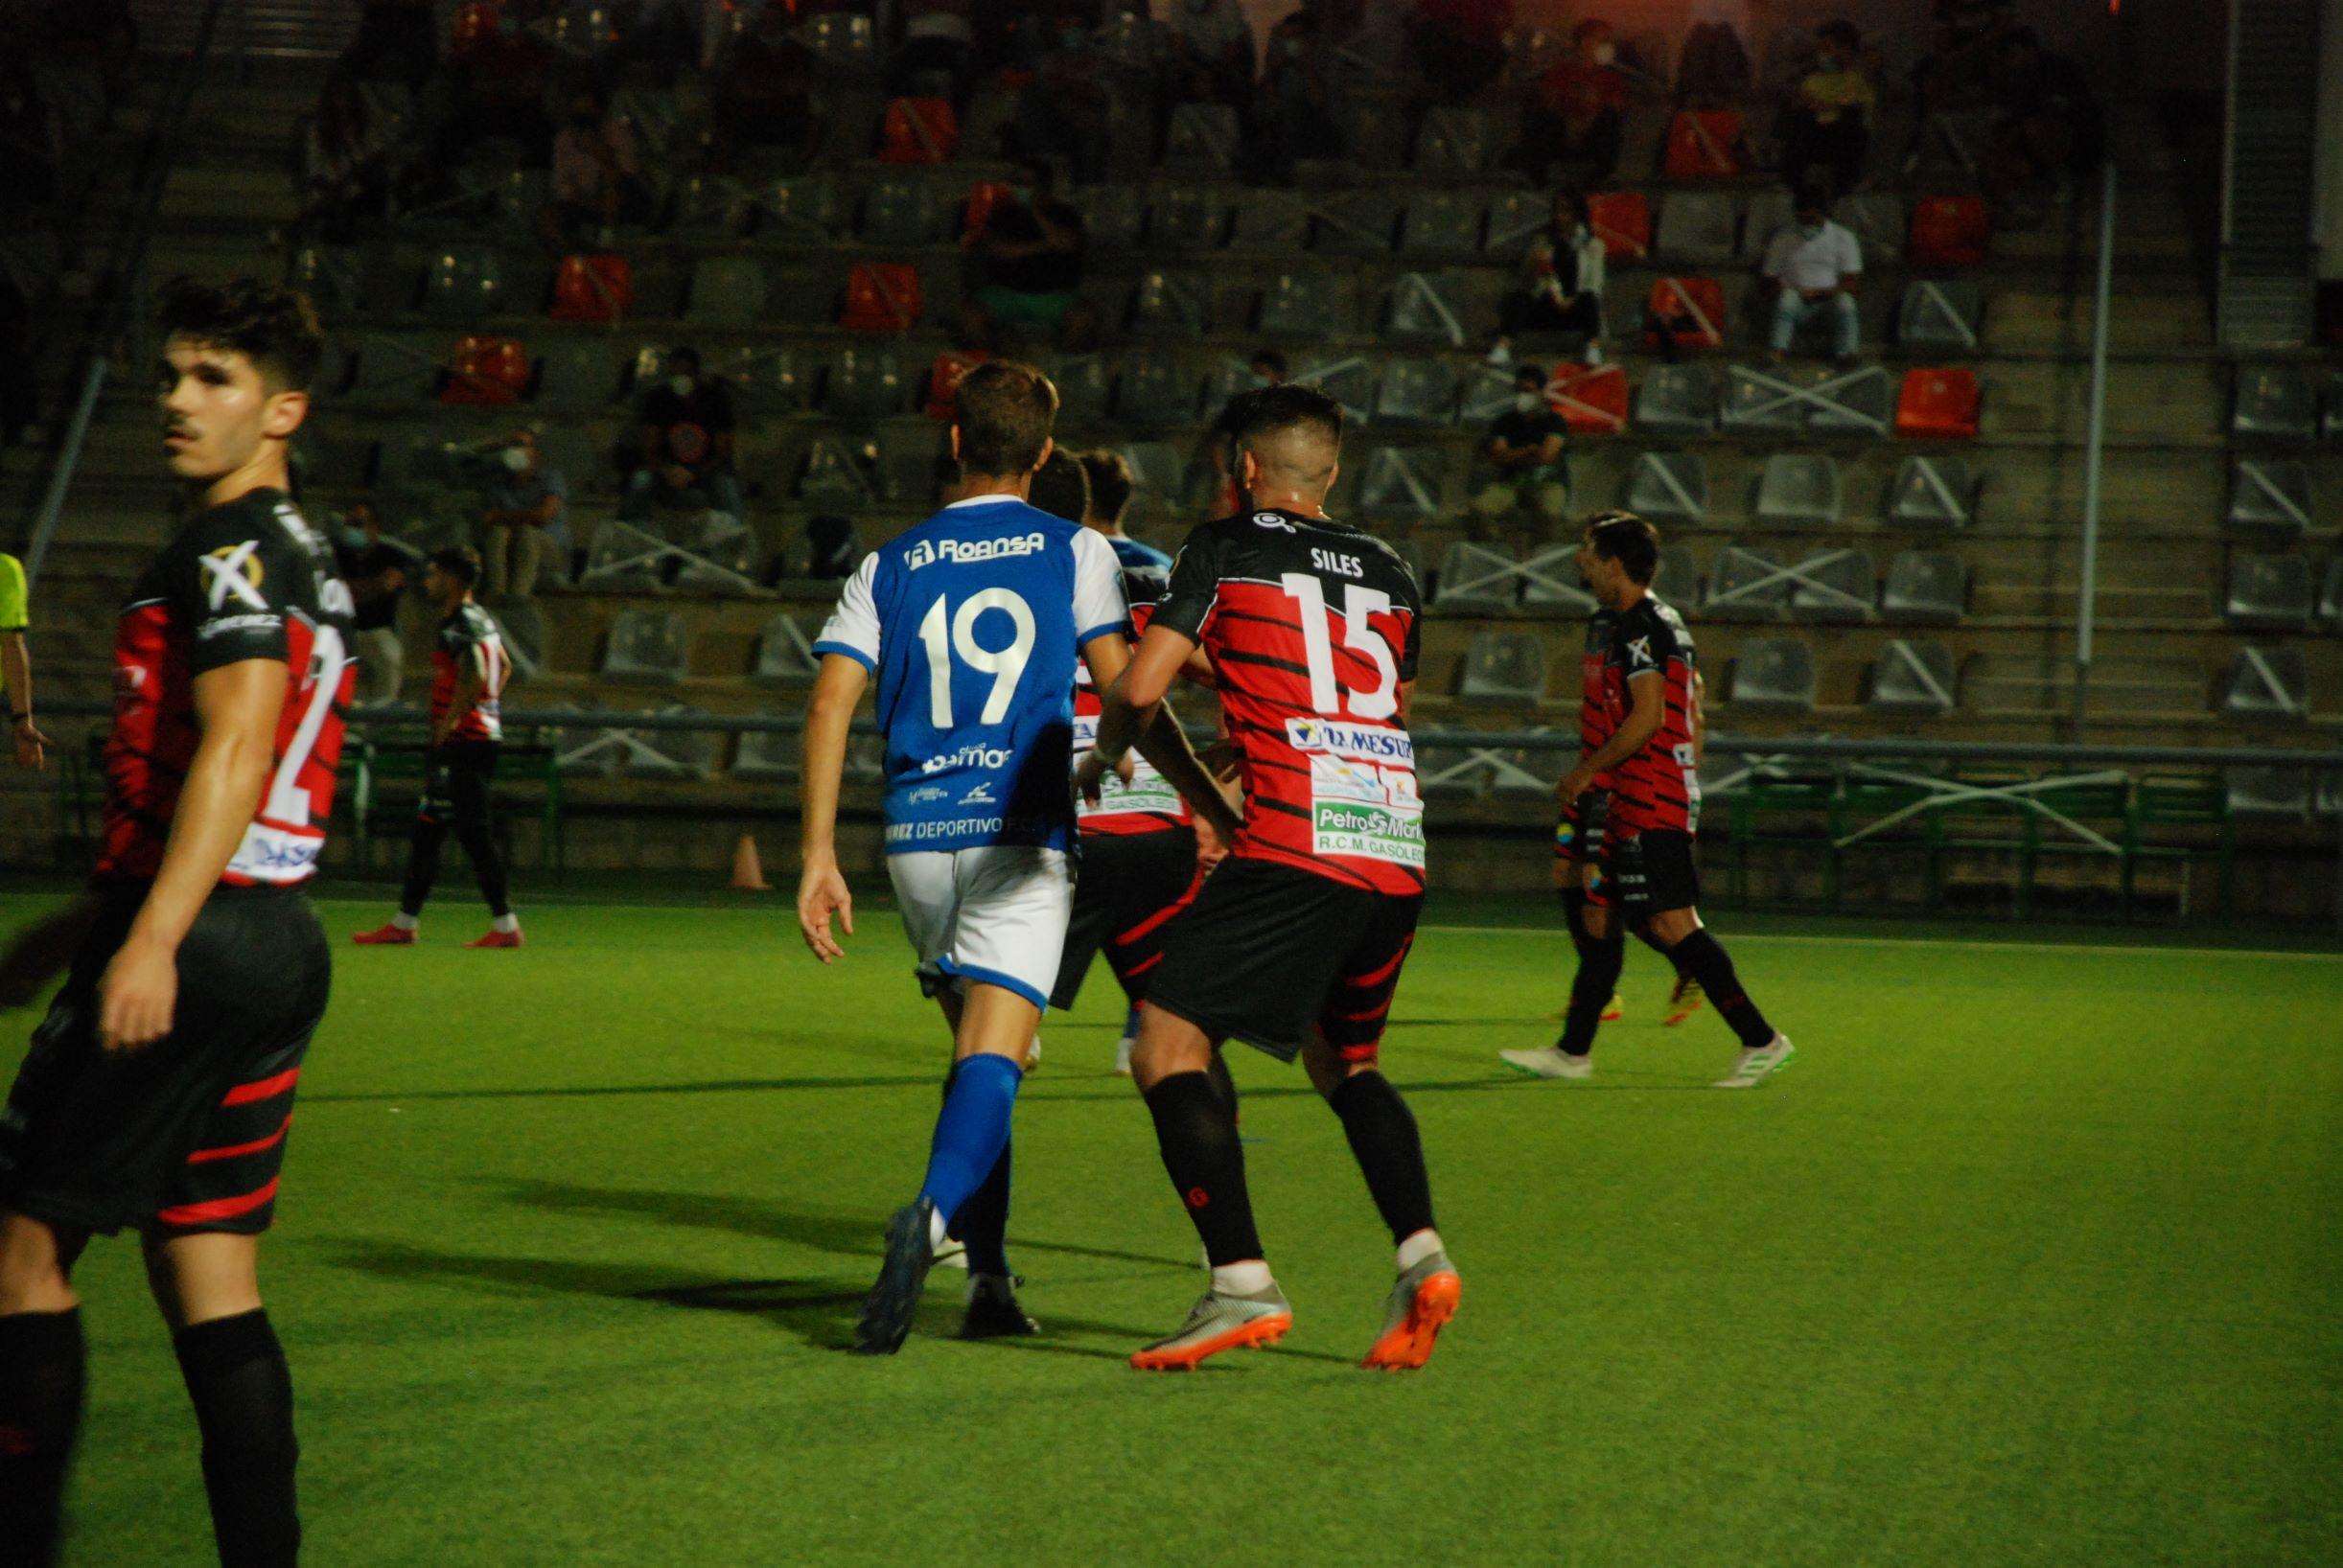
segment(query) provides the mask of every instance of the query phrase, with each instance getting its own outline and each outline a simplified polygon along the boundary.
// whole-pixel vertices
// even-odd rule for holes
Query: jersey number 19
[[[983,589],[962,602],[956,613],[950,612],[945,597],[940,595],[919,622],[917,632],[929,660],[931,722],[939,732],[955,727],[952,682],[954,654],[972,670],[994,677],[977,722],[985,726],[996,726],[1006,718],[1036,640],[1035,619],[1025,599],[1010,589],[996,587]],[[1014,631],[1009,644],[998,650],[986,649],[978,643],[974,628],[987,610],[999,610],[1009,616]]]

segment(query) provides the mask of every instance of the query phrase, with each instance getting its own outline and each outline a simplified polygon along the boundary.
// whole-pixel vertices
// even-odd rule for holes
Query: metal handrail
[[[2102,166],[2099,236],[2083,483],[2081,542],[2073,717],[2075,741],[2081,742],[2087,718],[2089,677],[2094,654],[2097,598],[2097,566],[2100,526],[2101,485],[2108,374],[2108,347],[2117,187],[2116,166],[2112,156]]]

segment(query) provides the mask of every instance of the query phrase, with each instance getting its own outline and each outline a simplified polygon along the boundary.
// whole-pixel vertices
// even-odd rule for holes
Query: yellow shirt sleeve
[[[24,630],[28,624],[28,589],[24,569],[15,557],[0,553],[0,633]]]

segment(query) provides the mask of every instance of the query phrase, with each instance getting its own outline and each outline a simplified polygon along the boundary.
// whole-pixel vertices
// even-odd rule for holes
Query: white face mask
[[[671,391],[678,397],[687,397],[693,392],[696,383],[694,378],[687,375],[679,374],[671,377],[668,383]]]
[[[1613,43],[1604,42],[1595,46],[1592,57],[1596,65],[1609,66],[1614,62],[1617,49]]]
[[[519,447],[511,447],[504,450],[500,455],[504,468],[517,474],[523,473],[529,468],[530,456],[526,450]]]
[[[1514,400],[1516,410],[1522,415],[1534,414],[1543,405],[1543,400],[1539,394],[1524,391],[1518,392]]]

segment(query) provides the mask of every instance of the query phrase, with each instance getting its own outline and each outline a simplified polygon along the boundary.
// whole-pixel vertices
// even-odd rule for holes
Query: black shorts
[[[1071,1008],[1093,960],[1102,952],[1131,1003],[1144,1000],[1152,973],[1162,958],[1165,934],[1173,917],[1194,899],[1199,881],[1195,830],[1182,827],[1131,835],[1091,834],[1080,840],[1081,855],[1060,969],[1049,1003],[1053,1009]]]
[[[1633,838],[1612,838],[1605,862],[1613,885],[1611,896],[1632,925],[1639,926],[1659,912],[1696,908],[1701,895],[1691,835],[1682,831],[1648,830]]]
[[[462,825],[488,819],[491,788],[498,770],[501,745],[487,739],[446,742],[428,752],[425,792],[418,803],[418,817],[440,824]]]
[[[166,1234],[211,1231],[256,1234],[269,1227],[301,1063],[327,1003],[331,968],[326,937],[306,897],[296,890],[220,888],[206,901],[177,952],[178,989],[172,1032],[142,1051],[107,1052],[97,1042],[99,980],[136,915],[145,888],[109,894],[33,1042],[0,1119],[0,1206],[63,1229],[111,1234],[125,1228]]]
[[[1314,1025],[1349,1062],[1373,1062],[1422,908],[1422,894],[1382,894],[1281,864],[1231,857],[1213,871],[1188,911],[1171,923],[1163,959],[1148,989],[1148,1003],[1195,1025],[1214,1037],[1240,1039],[1284,1060],[1292,1061]]]

